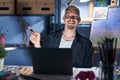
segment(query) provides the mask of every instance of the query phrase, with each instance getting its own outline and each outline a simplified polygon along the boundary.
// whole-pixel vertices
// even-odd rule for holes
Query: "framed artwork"
[[[108,9],[108,7],[94,7],[93,19],[96,20],[103,19],[107,19]]]

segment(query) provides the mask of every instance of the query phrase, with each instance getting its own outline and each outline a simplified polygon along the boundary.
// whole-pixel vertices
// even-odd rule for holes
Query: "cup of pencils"
[[[5,47],[5,35],[2,33],[0,33],[0,44]]]
[[[101,60],[100,65],[100,70],[101,68],[100,72],[100,76],[99,80],[117,80],[116,65],[116,52],[117,42],[117,38],[113,38],[115,37],[111,38],[105,37],[105,38],[101,40],[101,42],[98,41],[99,51]]]

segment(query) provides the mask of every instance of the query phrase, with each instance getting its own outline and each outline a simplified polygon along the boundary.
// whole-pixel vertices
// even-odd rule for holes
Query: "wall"
[[[24,16],[20,15],[22,16],[16,15],[0,15],[0,33],[1,33],[5,34],[6,44],[6,46],[10,46],[15,45],[13,46],[22,45],[27,45],[28,47],[29,42],[29,38],[30,32],[26,27],[27,24],[29,24],[33,29],[34,30],[45,35],[48,33],[49,33],[50,29],[54,28],[53,27],[51,27],[49,23],[50,18],[43,16],[39,15],[35,16],[37,15],[33,16],[35,15],[29,16]],[[75,0],[73,3],[73,5],[75,5],[80,8],[81,12],[81,16],[83,17],[87,17],[88,15],[88,3],[80,3],[79,0]],[[61,1],[61,23],[63,23],[62,17],[64,13],[65,8],[66,8],[69,1],[68,0],[65,0]],[[29,2],[28,4],[28,5],[25,6],[30,6],[29,4],[30,4]],[[55,25],[54,27],[55,28],[57,29]],[[56,2],[58,5],[57,0],[56,1]],[[52,19],[53,21],[51,22],[54,22],[54,20]],[[25,2],[26,3],[27,3],[27,1]],[[2,2],[1,3],[3,6]],[[12,1],[14,0],[10,0]],[[23,5],[25,5],[24,3]],[[14,6],[16,6],[15,4]],[[6,4],[7,6],[7,3]],[[57,5],[56,6],[57,8]],[[89,36],[89,33],[88,34]],[[44,37],[43,38],[44,40]]]
[[[44,35],[42,36],[45,36],[49,30],[50,27],[49,22],[50,19],[47,17],[38,15],[36,16],[0,16],[0,31],[1,33],[5,33],[6,35],[5,34],[6,41],[6,45],[10,45],[11,44],[15,45],[20,44],[18,45],[24,44],[28,44],[29,40],[30,31],[25,27],[27,23],[28,24],[33,28],[33,30],[40,32],[38,33],[42,33],[42,31]],[[17,57],[19,57],[19,60],[24,60],[24,56],[20,54],[18,54],[14,56],[11,54],[13,54],[10,50],[9,57],[10,58],[6,58],[5,63],[6,64],[10,64],[25,65],[29,65],[29,64],[23,63],[23,61],[16,63],[18,62],[13,62],[17,60]],[[91,23],[87,24],[81,23],[80,25],[79,23],[77,30],[81,33],[85,35],[85,36],[89,38],[90,36],[91,27]],[[90,3],[79,3],[78,4],[79,0],[75,0],[75,2],[73,4],[79,7],[81,11],[81,17],[88,17],[88,8],[89,10],[88,5]],[[63,14],[64,14],[64,10],[67,6],[68,0],[62,0],[61,9],[61,13],[59,14],[62,14],[61,17],[61,23],[63,23],[62,18]],[[98,62],[97,60],[95,63],[94,61],[95,65],[98,65],[99,60]],[[99,54],[97,54],[96,59],[98,60]],[[60,25],[63,27],[64,25],[65,24]],[[20,53],[22,52],[17,51]],[[45,29],[45,34],[44,32]],[[24,53],[23,51],[22,53]],[[12,61],[11,59],[12,57]],[[9,62],[10,61],[12,62]]]
[[[46,28],[47,25],[45,24],[48,23],[44,21],[46,21],[45,17],[46,18],[45,16],[0,16],[0,33],[6,34],[5,35],[6,42],[6,46],[9,45],[19,45],[28,44],[29,40],[30,31],[28,30],[27,25],[29,25],[34,29],[32,30],[36,31],[40,33],[43,33]]]

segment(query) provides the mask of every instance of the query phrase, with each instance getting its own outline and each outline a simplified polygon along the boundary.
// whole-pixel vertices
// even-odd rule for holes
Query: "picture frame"
[[[100,18],[100,20],[103,19],[107,19],[108,11],[108,7],[94,7],[93,19],[95,20],[99,20]]]

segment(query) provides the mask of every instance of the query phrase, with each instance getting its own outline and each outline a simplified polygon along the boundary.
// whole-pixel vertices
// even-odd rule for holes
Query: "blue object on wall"
[[[5,35],[6,43],[7,44],[23,44],[25,43],[24,38],[26,37],[27,40],[29,40],[30,31],[26,28],[25,24],[29,24],[33,29],[33,30],[38,32],[41,33],[45,30],[45,20],[43,15],[43,17],[41,16],[0,16],[0,33],[7,34]],[[26,36],[22,34],[24,33],[22,32],[26,32]]]
[[[10,47],[13,49],[9,50],[6,51],[8,51],[8,55],[9,56],[5,57],[5,61],[4,64],[7,65],[20,65],[31,66],[32,65],[32,61],[30,53],[31,53],[28,49],[24,49],[19,47]],[[9,47],[9,49],[10,49],[10,48]]]

